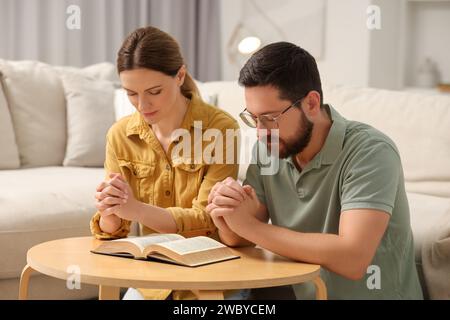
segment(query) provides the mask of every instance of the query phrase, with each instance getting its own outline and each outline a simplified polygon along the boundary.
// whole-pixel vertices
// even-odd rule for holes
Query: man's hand
[[[257,208],[251,207],[249,213],[256,217],[263,222],[267,222],[269,218],[266,206],[260,203],[253,188],[249,185],[242,186],[232,178],[228,177],[224,181],[216,183],[212,189],[208,197],[208,204],[213,204],[217,207],[226,208],[234,208],[240,206],[243,201],[248,197],[253,197],[258,204]],[[207,206],[207,212],[211,211],[213,207],[209,206],[210,210]]]
[[[246,193],[243,200],[236,205],[224,205],[232,202],[227,200],[229,198],[219,195],[214,198],[212,202],[207,206],[206,210],[211,216],[214,221],[223,218],[227,227],[238,235],[244,238],[246,234],[254,223],[258,223],[259,221],[256,217],[260,204],[254,190],[249,186],[245,186]]]
[[[236,181],[233,178],[229,177],[224,180],[224,181],[216,183],[212,189],[208,197],[208,204],[212,203],[213,199],[217,197],[226,197],[232,200],[224,200],[231,204],[238,205],[245,197],[246,193],[243,187]]]
[[[235,233],[229,226],[223,216],[232,212],[242,204],[244,200],[251,196],[251,192],[252,188],[249,186],[242,187],[238,182],[231,178],[228,178],[223,181],[217,183],[212,189],[208,198],[208,205],[205,212],[209,213],[214,223],[218,229],[221,240],[228,245],[233,246],[242,246],[252,245],[254,244],[244,239]]]

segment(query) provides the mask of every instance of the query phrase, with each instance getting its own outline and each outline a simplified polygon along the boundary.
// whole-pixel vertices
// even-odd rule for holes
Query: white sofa
[[[51,76],[34,78],[32,73],[27,81],[32,83],[19,83],[16,88],[11,88],[16,82],[7,80],[16,71],[3,65],[11,63],[0,60],[0,71],[3,75],[3,89],[0,94],[0,163],[0,240],[0,299],[17,299],[20,273],[26,262],[26,252],[32,246],[44,241],[66,237],[89,235],[89,221],[95,210],[93,198],[95,187],[103,178],[104,173],[100,165],[92,167],[92,163],[100,162],[92,154],[82,157],[68,159],[70,146],[76,140],[71,128],[74,124],[70,123],[73,111],[72,98],[59,79],[61,72],[76,72],[96,81],[118,82],[112,65],[104,64],[81,70],[58,68],[58,73]],[[397,144],[402,156],[411,211],[411,221],[415,237],[417,262],[422,274],[422,261],[429,263],[436,260],[425,258],[442,242],[449,241],[450,199],[450,98],[445,96],[431,96],[371,89],[328,86],[324,88],[325,101],[330,103],[346,117],[371,124],[390,135]],[[30,280],[30,298],[50,299],[95,298],[98,290],[93,286],[83,285],[81,290],[66,290],[65,282],[37,274]],[[243,90],[234,82],[211,82],[198,84],[203,96],[226,110],[237,118],[244,105]],[[449,268],[450,258],[440,255],[437,265],[426,265],[424,287],[435,299],[444,297],[442,286],[436,279],[441,279],[441,273]],[[121,91],[110,91],[110,97],[104,97],[115,101],[108,111],[117,118],[129,113],[132,109]],[[21,86],[31,86],[37,91],[20,92]],[[240,168],[239,178],[244,179],[246,165]],[[55,98],[53,109],[49,109],[49,96]],[[14,65],[20,75],[21,62]],[[46,101],[35,97],[43,94],[47,96]],[[25,64],[23,68],[33,68],[33,63]],[[82,165],[85,160],[91,167]],[[103,146],[99,152],[103,154]]]
[[[77,97],[69,97],[63,86],[63,76],[79,76],[86,80],[81,83],[91,84],[99,81],[111,96],[106,99],[114,102],[114,84],[118,81],[113,64],[103,63],[82,69],[54,67],[34,61],[23,61],[17,62],[0,60],[0,233],[0,299],[17,299],[20,273],[26,262],[26,253],[29,248],[41,242],[59,238],[89,235],[89,219],[95,211],[93,194],[95,187],[103,178],[104,136],[93,137],[92,144],[100,147],[96,158],[86,153],[87,149],[75,152],[89,160],[96,160],[98,167],[69,166],[75,158],[67,157],[69,150],[69,137],[75,145],[77,140],[72,123],[70,131],[68,121],[74,118],[68,111],[67,101],[76,101]],[[54,299],[65,298],[81,298],[96,297],[97,289],[92,286],[82,286],[82,290],[66,290],[65,282],[41,275],[32,276],[30,288],[30,298]],[[105,127],[114,122],[114,108],[110,109],[101,130],[106,131]]]

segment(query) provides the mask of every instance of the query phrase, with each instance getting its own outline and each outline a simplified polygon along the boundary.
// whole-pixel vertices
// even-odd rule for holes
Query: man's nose
[[[257,138],[260,140],[269,135],[269,133],[267,129],[261,126],[260,126],[259,122],[258,122],[256,130],[257,130]]]

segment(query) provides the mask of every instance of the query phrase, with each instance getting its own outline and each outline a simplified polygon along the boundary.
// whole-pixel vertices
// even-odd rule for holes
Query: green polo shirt
[[[394,143],[384,134],[366,124],[347,120],[340,115],[330,106],[326,105],[332,120],[332,125],[324,145],[319,153],[299,172],[291,159],[279,159],[279,171],[271,175],[261,174],[262,167],[260,163],[250,164],[244,184],[250,184],[255,190],[260,200],[268,209],[272,224],[305,233],[319,233],[338,234],[341,212],[354,209],[374,209],[384,211],[390,215],[389,224],[365,276],[359,281],[349,280],[322,267],[321,277],[327,285],[329,299],[423,299],[422,293],[415,264],[413,238],[411,229],[408,203],[404,185],[403,171],[398,151]],[[297,299],[314,299],[315,290],[311,282],[293,286]],[[267,149],[258,142],[259,147],[260,153]]]

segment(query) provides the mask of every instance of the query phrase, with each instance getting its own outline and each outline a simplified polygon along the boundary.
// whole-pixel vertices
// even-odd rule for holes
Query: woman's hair
[[[126,70],[130,70],[140,68],[145,68],[160,72],[173,77],[177,74],[181,66],[185,64],[178,44],[175,39],[168,34],[154,27],[149,26],[137,29],[127,36],[122,45],[118,53],[117,62],[118,73]],[[185,80],[181,88],[181,92],[184,96],[188,97],[193,92],[200,97],[198,89],[192,77],[186,72]]]

